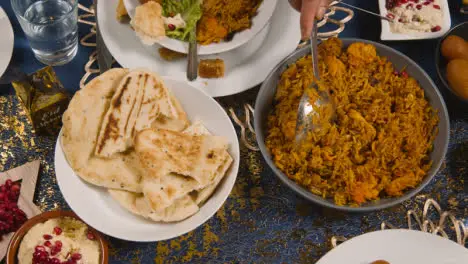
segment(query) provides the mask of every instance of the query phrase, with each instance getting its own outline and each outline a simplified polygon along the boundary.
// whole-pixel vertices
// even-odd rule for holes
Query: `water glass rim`
[[[39,25],[41,24],[37,23],[28,20],[24,17],[24,13],[20,12],[19,11],[15,2],[19,1],[23,1],[21,0],[10,0],[11,5],[12,9],[18,18],[23,20],[30,24]],[[65,14],[59,19],[53,22],[58,22],[67,17],[67,16],[75,11],[78,5],[79,0],[73,0],[73,2],[73,5],[71,10]],[[72,1],[68,0],[66,1],[71,2],[72,2]],[[45,0],[47,1],[49,0]]]

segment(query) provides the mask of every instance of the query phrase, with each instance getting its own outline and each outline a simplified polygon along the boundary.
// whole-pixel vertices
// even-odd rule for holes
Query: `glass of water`
[[[37,59],[43,63],[49,65],[62,65],[67,63],[73,59],[77,52],[78,46],[78,23],[77,25],[78,15],[77,10],[78,0],[11,0],[12,7],[30,43],[30,45]]]

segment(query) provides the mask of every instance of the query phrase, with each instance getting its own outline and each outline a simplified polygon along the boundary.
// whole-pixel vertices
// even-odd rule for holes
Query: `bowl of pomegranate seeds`
[[[0,185],[0,237],[9,233],[14,232],[27,221],[27,217],[24,211],[19,208],[17,203],[19,198],[20,192],[20,182],[14,182],[8,178],[4,184]]]
[[[448,0],[379,0],[379,6],[381,15],[385,16],[393,22],[382,20],[382,25],[381,40],[412,40],[438,38],[444,35],[450,29],[451,21]]]
[[[82,264],[108,264],[108,252],[107,243],[99,233],[85,224],[75,213],[68,211],[52,211],[43,213],[32,218],[19,228],[12,238],[8,248],[6,260],[6,264]]]

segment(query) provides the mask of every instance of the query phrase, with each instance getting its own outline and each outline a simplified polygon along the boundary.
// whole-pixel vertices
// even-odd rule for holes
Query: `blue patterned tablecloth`
[[[253,152],[242,147],[241,168],[235,188],[227,201],[214,217],[194,231],[174,239],[157,243],[133,243],[110,238],[110,263],[300,263],[313,263],[330,250],[330,238],[334,235],[350,237],[378,229],[383,220],[402,226],[406,223],[404,217],[408,209],[420,210],[425,199],[429,197],[436,199],[445,208],[451,210],[468,224],[468,196],[466,192],[468,147],[468,125],[466,105],[453,96],[442,84],[437,76],[435,66],[435,51],[437,40],[385,42],[385,44],[401,51],[420,64],[437,84],[448,106],[451,122],[451,139],[446,160],[433,182],[416,197],[398,206],[383,211],[364,214],[346,214],[318,207],[297,196],[280,182],[266,165],[259,152]],[[0,85],[0,172],[39,158],[42,164],[39,179],[36,201],[42,210],[69,209],[56,184],[53,161],[55,138],[39,137],[31,133],[31,126],[10,85]],[[15,33],[14,54],[10,65],[18,66],[28,74],[45,66],[35,59],[27,41],[12,11],[8,0],[0,0],[0,4],[6,11],[13,25]],[[54,68],[67,90],[72,94],[79,89],[79,81],[84,73],[83,68],[92,49],[80,46],[78,54],[72,62],[64,66]],[[379,41],[380,25],[379,19],[357,12],[355,18],[347,24],[341,37],[353,37]],[[255,88],[241,94],[218,99],[225,109],[232,107],[241,113],[244,103],[253,103],[259,88]],[[459,14],[459,1],[449,0],[452,14],[452,26],[468,20],[468,16]],[[347,1],[378,13],[378,1]],[[80,37],[90,32],[88,26],[80,25]],[[91,0],[79,0],[81,4],[89,7]]]

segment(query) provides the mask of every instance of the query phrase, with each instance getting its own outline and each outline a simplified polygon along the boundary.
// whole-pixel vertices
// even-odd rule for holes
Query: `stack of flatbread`
[[[85,181],[108,189],[111,196],[132,213],[157,221],[169,222],[182,220],[196,213],[201,205],[210,197],[230,167],[232,159],[228,152],[228,141],[224,138],[211,135],[201,122],[190,123],[180,104],[157,74],[144,70],[111,69],[93,80],[83,89],[76,93],[63,117],[63,125],[61,141],[65,155],[71,167]]]

